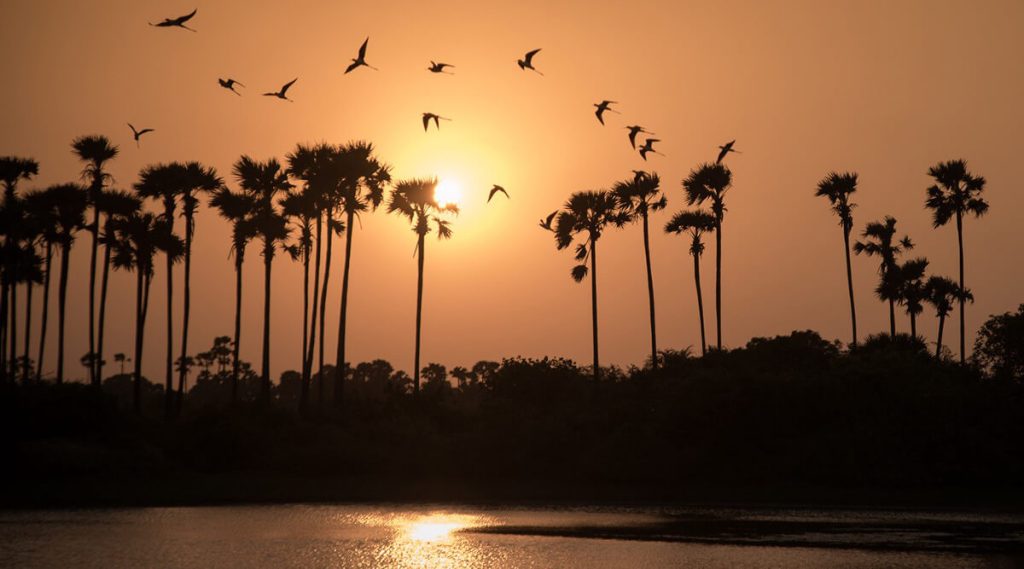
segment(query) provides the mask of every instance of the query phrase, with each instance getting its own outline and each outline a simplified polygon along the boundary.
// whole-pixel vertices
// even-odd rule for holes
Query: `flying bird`
[[[556,210],[543,219],[541,219],[539,224],[541,228],[550,231],[554,231],[552,224],[553,221],[558,212],[557,210]]]
[[[241,94],[236,91],[234,87],[236,85],[243,87],[246,86],[235,80],[230,78],[226,80],[218,78],[218,82],[220,86],[231,91],[237,95],[241,96]]]
[[[362,65],[374,70],[378,70],[378,69],[368,64],[365,59],[368,42],[368,36],[362,44],[358,52],[357,58],[351,60],[352,62],[346,69],[344,73],[347,74]]]
[[[453,67],[455,66],[450,64],[444,63],[437,63],[431,60],[431,64],[428,70],[433,73],[445,73],[452,74],[443,70],[447,67]]]
[[[623,127],[629,130],[629,139],[632,147],[636,150],[636,138],[639,133],[652,134],[656,134],[654,133],[645,129],[645,128],[639,125],[631,125],[629,126]]]
[[[653,149],[653,144],[660,141],[660,139],[647,138],[644,143],[639,150],[641,156],[646,162],[646,153],[651,152],[657,154],[662,154]]]
[[[489,203],[496,193],[500,192],[506,196],[506,198],[511,198],[507,192],[502,186],[495,184],[490,191],[488,196],[487,203]]]
[[[127,123],[132,131],[134,139],[138,147],[140,146],[139,142],[141,137],[145,134],[150,132],[154,132],[154,129],[150,128],[145,128],[141,130],[137,130],[131,123]]]
[[[192,19],[197,14],[197,9],[194,9],[192,12],[186,15],[175,18],[167,18],[160,22],[155,24],[150,22],[149,25],[156,27],[177,27],[196,32],[197,30],[188,27],[184,24]]]
[[[268,92],[263,94],[263,96],[270,96],[274,97],[291,102],[294,102],[285,95],[289,89],[297,80],[297,77],[291,81],[285,84],[279,91],[275,92]]]
[[[615,101],[604,100],[599,103],[594,105],[597,109],[595,114],[600,123],[604,126],[603,113],[606,111],[610,111],[614,113],[619,113],[609,107],[613,104],[617,104],[617,102]]]
[[[450,121],[450,118],[443,117],[433,113],[426,112],[422,114],[422,121],[425,133],[427,131],[430,121],[433,120],[437,129],[440,129],[439,120],[445,120]]]
[[[541,75],[544,75],[534,67],[532,62],[533,58],[541,49],[539,48],[534,50],[530,51],[525,54],[524,58],[517,61],[519,67],[523,70],[529,69],[534,71]]]
[[[720,152],[715,163],[720,164],[729,152],[739,152],[735,150],[734,151],[733,146],[736,141],[733,140],[724,145],[719,146]]]

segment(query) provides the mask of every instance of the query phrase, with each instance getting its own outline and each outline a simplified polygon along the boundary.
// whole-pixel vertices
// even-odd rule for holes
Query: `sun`
[[[434,197],[439,206],[444,207],[448,205],[459,206],[462,197],[461,188],[457,180],[450,178],[442,178],[437,184],[435,188]]]

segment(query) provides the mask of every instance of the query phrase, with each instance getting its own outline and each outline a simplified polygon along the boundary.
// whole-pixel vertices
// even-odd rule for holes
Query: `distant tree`
[[[721,262],[722,256],[722,224],[726,210],[724,202],[724,196],[731,187],[731,171],[725,166],[719,163],[713,164],[705,163],[692,170],[683,183],[689,205],[702,205],[706,202],[710,202],[711,212],[715,219],[716,257],[716,325],[717,349],[722,350],[721,282],[722,278]]]
[[[61,246],[61,269],[58,293],[58,355],[56,377],[57,383],[64,383],[64,348],[66,301],[70,255],[76,232],[84,226],[88,201],[85,189],[76,184],[60,184],[47,189],[54,207],[56,240]]]
[[[965,291],[961,289],[957,283],[946,277],[936,276],[930,276],[925,285],[925,301],[934,307],[938,321],[938,328],[936,346],[936,358],[940,358],[942,351],[942,343],[945,319],[952,310],[953,303],[963,297],[972,302],[974,297],[969,290]]]
[[[883,222],[872,222],[867,225],[862,235],[865,241],[857,241],[854,245],[854,253],[859,254],[864,254],[868,256],[878,256],[880,260],[879,270],[880,284],[876,291],[881,299],[889,303],[890,329],[890,336],[896,336],[895,313],[895,305],[899,298],[899,289],[893,285],[898,282],[895,274],[886,277],[897,269],[897,257],[905,251],[913,249],[914,246],[908,235],[897,241],[895,237],[896,231],[896,219],[890,216],[886,216]]]
[[[925,280],[925,272],[929,263],[926,258],[915,258],[902,263],[894,273],[896,276],[899,301],[905,308],[910,319],[912,338],[918,338],[916,326],[916,318],[923,310],[923,304],[927,296]]]
[[[705,248],[702,238],[705,233],[714,231],[717,224],[714,215],[701,210],[684,210],[675,214],[665,227],[665,232],[678,234],[689,233],[691,238],[690,253],[694,260],[694,274],[699,318],[702,356],[707,354],[707,344],[705,334],[705,328],[700,271],[700,260]]]
[[[43,279],[43,301],[41,310],[39,343],[36,361],[35,380],[39,383],[42,379],[42,367],[44,361],[49,311],[50,285],[52,271],[53,249],[59,244],[56,228],[56,210],[54,202],[55,195],[48,191],[42,190],[35,190],[26,195],[25,201],[29,216],[36,220],[42,230],[40,236],[44,244]]]
[[[114,354],[114,361],[120,364],[120,375],[124,375],[124,366],[126,362],[130,362],[131,358],[127,357],[124,353],[119,352]]]
[[[450,394],[452,390],[448,379],[446,367],[440,364],[434,363],[430,363],[421,370],[421,374],[424,379],[424,384],[423,389],[426,394],[436,396],[442,396]]]
[[[431,224],[436,225],[438,239],[449,239],[452,235],[451,223],[443,217],[447,214],[458,214],[458,207],[454,204],[439,205],[434,193],[437,185],[437,179],[411,179],[398,182],[392,190],[387,208],[388,213],[397,213],[408,220],[412,225],[417,237],[416,251],[418,256],[418,267],[416,323],[413,389],[414,394],[418,394],[420,385],[420,349],[425,241],[425,236],[432,231]],[[338,362],[339,367],[344,363]]]
[[[660,190],[660,179],[657,174],[638,171],[632,179],[618,182],[613,187],[612,191],[617,201],[621,213],[631,221],[639,219],[642,223],[642,229],[649,302],[651,341],[651,365],[655,370],[658,366],[658,354],[656,334],[656,318],[654,284],[652,272],[649,233],[649,212],[660,211],[666,207],[667,199]]]
[[[98,357],[95,374],[98,379],[103,380],[105,326],[108,289],[109,270],[111,265],[115,220],[129,217],[139,211],[141,207],[141,201],[135,196],[127,192],[116,190],[104,190],[98,194],[94,208],[103,214],[104,220],[100,241],[104,246],[100,291],[99,312],[96,337],[96,350]]]
[[[851,344],[855,346],[857,342],[857,324],[850,251],[850,236],[853,226],[852,210],[856,205],[850,202],[850,196],[857,190],[857,174],[832,172],[819,182],[815,196],[825,197],[829,200],[833,211],[839,219],[843,234],[847,281],[851,315],[852,335],[852,340]]]
[[[957,231],[959,270],[959,287],[966,290],[964,276],[963,217],[970,214],[979,217],[986,213],[990,205],[982,197],[986,182],[985,178],[971,174],[967,169],[966,160],[955,160],[940,163],[930,168],[928,173],[937,183],[927,189],[926,207],[933,212],[933,223],[936,228],[944,225],[955,218]],[[960,315],[960,362],[965,363],[965,299],[961,297],[959,301]]]
[[[27,213],[24,202],[16,193],[18,183],[23,180],[29,180],[38,173],[38,164],[35,160],[12,156],[0,157],[0,181],[3,185],[4,202],[0,207],[0,234],[4,239],[0,249],[0,320],[0,378],[4,378],[8,373],[8,358],[11,364],[15,363],[16,325],[16,287],[20,279],[17,274],[18,266],[24,263],[25,257],[20,249],[29,236],[23,235],[21,222]],[[8,339],[11,346],[9,355],[7,351]],[[11,371],[12,377],[17,374]]]
[[[556,245],[559,250],[568,248],[579,234],[583,236],[583,242],[576,244],[575,260],[579,263],[571,271],[572,278],[577,282],[581,282],[588,274],[587,260],[590,263],[592,314],[593,358],[593,378],[596,384],[600,379],[598,327],[597,276],[597,242],[607,227],[611,225],[619,227],[629,220],[617,207],[616,199],[611,192],[599,190],[573,193],[558,214],[556,220],[555,233]]]
[[[459,389],[464,389],[466,386],[471,384],[475,378],[472,372],[464,367],[460,366],[456,366],[451,371],[451,376],[455,378]]]
[[[996,378],[1024,380],[1024,304],[1020,304],[1016,312],[1008,312],[990,317],[980,329],[975,342],[973,359]]]

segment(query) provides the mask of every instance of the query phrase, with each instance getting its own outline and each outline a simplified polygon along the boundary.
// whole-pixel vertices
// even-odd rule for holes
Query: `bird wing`
[[[629,139],[631,143],[631,145],[635,150],[636,146],[636,137],[640,131],[632,128],[630,128]]]
[[[508,198],[509,196],[506,190],[502,187],[498,185],[494,185],[492,189],[491,189],[489,193],[487,202],[489,203],[496,193],[500,192],[504,194]]]
[[[537,49],[527,52],[524,58],[526,65],[528,66],[532,65],[532,58],[542,49]]]
[[[283,97],[291,86],[297,81],[297,78],[294,79],[283,86],[279,94]]]
[[[140,137],[145,134],[150,132],[154,132],[155,129],[151,128],[146,128],[138,132],[138,136],[140,136]]]
[[[138,137],[138,132],[135,128],[131,123],[127,123],[130,128],[132,131],[134,136]]]
[[[236,84],[242,87],[245,87],[245,85],[235,80],[231,79],[230,78],[230,82],[234,84]]]
[[[174,20],[174,23],[179,25],[185,23],[191,19],[195,16],[197,12],[197,8],[190,13],[184,16],[182,16]]]
[[[365,57],[367,47],[368,43],[368,37],[367,37],[362,44],[359,50],[358,55],[358,59],[362,61]]]
[[[346,69],[344,73],[347,74],[362,64],[357,61],[353,61]]]
[[[718,156],[716,160],[716,163],[721,163],[721,162],[724,158],[728,152],[728,151],[727,147],[722,147]]]
[[[557,210],[547,216],[545,222],[548,227],[550,227],[552,222],[554,218],[557,214]]]
[[[598,105],[597,111],[596,109],[595,115],[601,124],[604,125],[603,118],[603,113],[605,109],[603,107],[599,106]]]
[[[429,123],[431,117],[428,113],[424,113],[422,119],[424,130],[425,131],[429,130],[428,129]]]

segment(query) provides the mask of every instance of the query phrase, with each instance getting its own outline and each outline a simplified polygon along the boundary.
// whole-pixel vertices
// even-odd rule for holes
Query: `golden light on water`
[[[429,542],[438,541],[444,541],[450,539],[453,532],[466,526],[460,523],[449,521],[434,521],[426,520],[411,523],[406,529],[406,533],[409,538],[415,541],[425,541]]]
[[[457,180],[453,178],[442,178],[435,188],[435,199],[439,206],[443,207],[450,204],[458,206],[462,198],[461,186]]]

